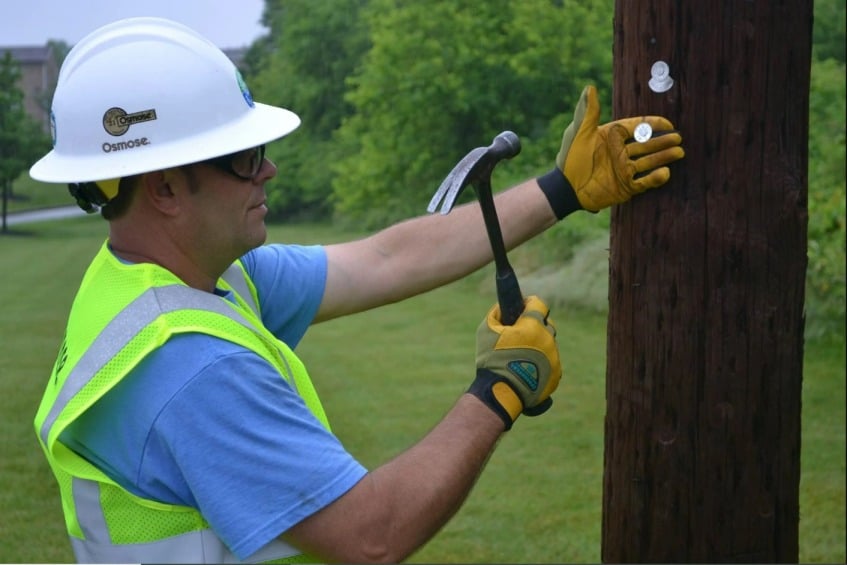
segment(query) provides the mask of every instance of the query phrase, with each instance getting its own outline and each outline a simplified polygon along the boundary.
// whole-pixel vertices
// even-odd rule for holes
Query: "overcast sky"
[[[259,24],[265,0],[0,0],[0,46],[41,46],[51,39],[63,41],[72,46],[83,37],[98,27],[115,20],[133,16],[156,16],[170,18],[193,28],[221,48],[243,47],[267,31]]]

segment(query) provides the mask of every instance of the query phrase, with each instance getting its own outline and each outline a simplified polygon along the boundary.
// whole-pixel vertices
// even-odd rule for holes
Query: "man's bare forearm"
[[[468,495],[505,427],[498,416],[475,397],[466,394],[461,396],[451,411],[419,442],[395,458],[371,472],[341,498],[291,529],[285,536],[287,540],[316,557],[330,561],[353,562],[399,562],[406,558],[432,538],[454,514]]]
[[[317,321],[352,313],[399,301],[436,288],[465,276],[492,261],[492,252],[478,203],[472,202],[455,208],[447,215],[434,214],[417,217],[394,225],[359,241],[327,247],[329,266],[327,287]],[[557,220],[536,181],[531,179],[497,195],[495,201],[506,247],[512,249],[553,225]]]

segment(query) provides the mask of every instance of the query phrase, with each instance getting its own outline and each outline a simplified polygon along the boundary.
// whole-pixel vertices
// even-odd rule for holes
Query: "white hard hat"
[[[288,110],[255,102],[236,67],[224,53],[205,38],[184,25],[163,18],[137,17],[117,21],[96,30],[81,40],[69,53],[62,66],[52,103],[51,120],[54,149],[33,165],[29,173],[34,179],[47,182],[74,183],[112,179],[197,162],[260,145],[287,135],[300,125],[300,117]]]

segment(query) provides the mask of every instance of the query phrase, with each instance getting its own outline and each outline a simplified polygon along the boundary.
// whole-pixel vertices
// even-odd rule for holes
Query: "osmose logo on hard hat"
[[[156,109],[148,109],[129,114],[124,109],[117,107],[113,107],[106,111],[103,117],[103,126],[107,133],[114,136],[120,136],[126,133],[132,125],[157,119]]]

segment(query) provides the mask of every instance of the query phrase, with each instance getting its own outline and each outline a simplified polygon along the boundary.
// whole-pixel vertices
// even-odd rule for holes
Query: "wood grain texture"
[[[611,212],[606,431],[602,538],[603,562],[797,562],[798,556],[800,425],[806,257],[808,104],[812,22],[812,2],[761,0],[617,0],[614,27],[614,116],[660,114],[669,118],[682,133],[686,158],[671,166],[672,178],[666,187],[638,197]],[[668,63],[675,86],[665,93],[653,93],[648,86],[651,65],[659,59]]]

